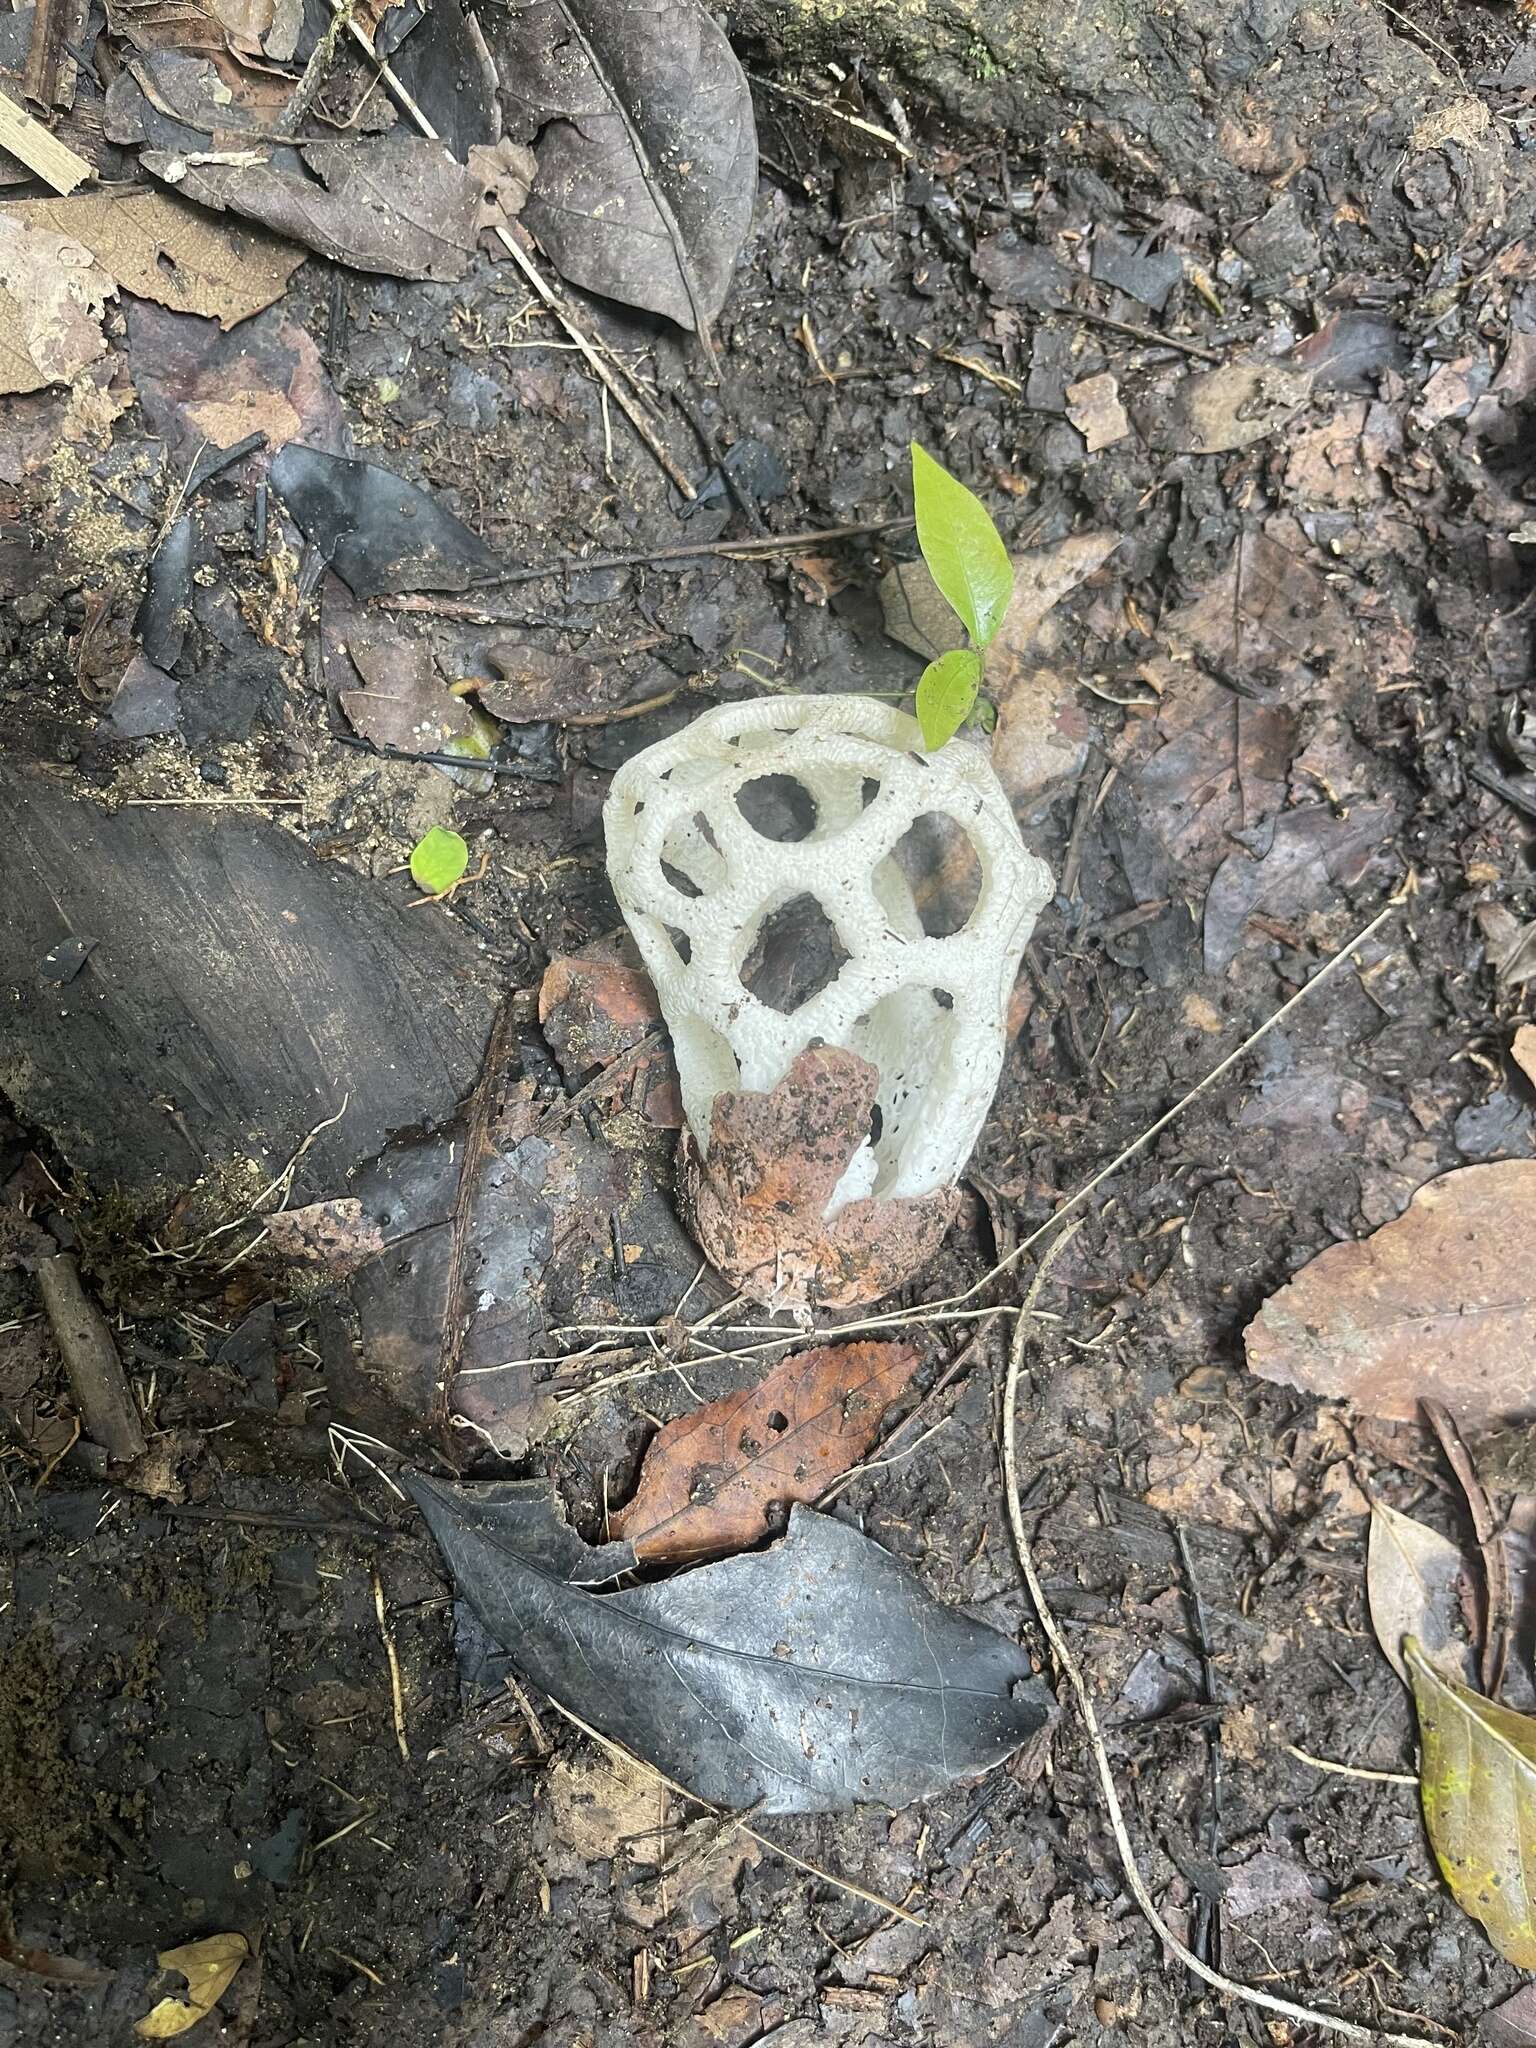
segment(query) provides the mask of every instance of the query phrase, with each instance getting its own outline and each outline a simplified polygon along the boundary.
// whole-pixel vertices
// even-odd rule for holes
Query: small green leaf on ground
[[[982,502],[916,443],[911,444],[915,517],[922,555],[939,590],[963,622],[976,649],[984,649],[995,634],[1006,612],[1013,588],[1013,569],[1004,544]]]
[[[1515,1713],[1447,1679],[1429,1661],[1416,1639],[1409,1637],[1403,1647],[1417,1708],[1421,1737],[1420,1783],[1426,1829],[1442,1873],[1459,1906],[1482,1925],[1499,1953],[1519,1969],[1536,1969],[1536,1901],[1530,1887],[1536,1848],[1536,1719]]]
[[[916,712],[926,749],[933,752],[944,745],[964,723],[976,700],[981,674],[980,658],[973,649],[953,649],[925,668],[916,691]]]
[[[435,826],[417,844],[410,855],[410,873],[417,886],[434,895],[443,893],[461,879],[467,868],[469,856],[466,841],[458,833]]]

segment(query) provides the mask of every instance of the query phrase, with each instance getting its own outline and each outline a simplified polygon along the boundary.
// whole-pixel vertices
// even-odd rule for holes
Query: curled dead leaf
[[[801,1053],[772,1092],[721,1092],[714,1099],[709,1150],[702,1158],[687,1131],[683,1134],[679,1195],[686,1219],[711,1263],[750,1299],[782,1305],[858,1306],[880,1298],[911,1275],[937,1249],[956,1213],[959,1191],[949,1187],[918,1199],[854,1200],[827,1219],[826,1207],[853,1154],[867,1138],[879,1083],[878,1069],[846,1049],[812,1047]]]

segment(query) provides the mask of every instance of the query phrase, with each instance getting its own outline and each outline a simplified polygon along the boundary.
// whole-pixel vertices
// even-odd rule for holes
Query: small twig
[[[343,0],[311,54],[304,71],[286,105],[278,116],[272,133],[279,138],[290,138],[294,136],[313,104],[328,76],[340,38],[352,25],[352,16],[355,0]]]
[[[1047,1601],[1024,1523],[1017,1462],[1017,1404],[1022,1361],[1032,1325],[1028,1315],[1017,1317],[1010,1352],[1003,1407],[1002,1458],[1005,1501],[1021,1572],[1049,1645],[1076,1698],[1096,1768],[1106,1814],[1128,1889],[1147,1923],[1170,1954],[1219,1994],[1353,2041],[1380,2044],[1388,2048],[1426,2048],[1422,2038],[1382,2032],[1235,1981],[1205,1963],[1175,1935],[1158,1910],[1137,1863],[1093,1701],[1083,1673]]]
[[[1483,1565],[1485,1604],[1479,1674],[1484,1692],[1491,1699],[1497,1699],[1504,1675],[1513,1607],[1507,1555],[1487,1495],[1453,1414],[1439,1401],[1424,1396],[1420,1404],[1465,1497]]]
[[[1091,309],[1056,302],[1048,310],[1067,318],[1081,320],[1098,325],[1148,345],[1171,348],[1212,364],[1220,364],[1224,359],[1219,352],[1179,336],[1115,318]]]
[[[903,139],[890,130],[795,87],[749,72],[747,76],[753,84],[819,112],[875,140],[905,161],[912,159],[914,152]]]
[[[92,165],[57,137],[43,124],[4,95],[0,95],[0,147],[17,158],[61,196],[70,194],[79,184],[96,176]]]
[[[544,1137],[590,1101],[606,1092],[610,1085],[630,1070],[644,1055],[663,1044],[667,1037],[666,1026],[656,1026],[606,1065],[574,1094],[557,1102],[544,1114],[534,1131],[535,1136]]]
[[[572,715],[557,721],[566,727],[587,728],[631,720],[667,706],[683,693],[680,685],[631,704],[609,710],[601,710]]]
[[[87,1433],[114,1461],[129,1462],[143,1455],[147,1445],[142,1423],[106,1319],[84,1290],[74,1257],[66,1252],[37,1260],[36,1275],[48,1319],[62,1355],[71,1390]]]
[[[78,1413],[72,1417],[70,1433],[67,1440],[49,1460],[34,1484],[34,1494],[40,1494],[45,1488],[53,1473],[79,1440],[82,1433],[81,1417]]]
[[[1284,1744],[1285,1753],[1314,1769],[1330,1774],[1370,1781],[1417,1787],[1420,1781],[1418,1775],[1349,1765],[1315,1756],[1292,1744]]]
[[[544,565],[511,570],[492,580],[492,588],[596,571],[652,567],[704,557],[748,557],[764,554],[788,554],[813,545],[910,528],[915,521],[909,516],[870,522],[857,522],[818,530],[680,545],[649,551],[578,557]],[[414,595],[385,600],[384,609],[434,612],[438,607],[429,599]]]
[[[410,1753],[406,1731],[403,1693],[397,1652],[387,1619],[381,1578],[376,1566],[371,1574],[375,1612],[389,1670],[394,1728],[398,1748],[403,1761],[410,1763]]]

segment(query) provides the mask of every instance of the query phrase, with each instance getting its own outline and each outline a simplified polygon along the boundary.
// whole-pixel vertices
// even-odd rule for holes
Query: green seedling
[[[916,692],[916,713],[926,748],[932,752],[947,743],[978,707],[986,650],[1001,626],[1013,593],[1013,571],[1007,550],[991,518],[978,498],[915,442],[911,445],[914,507],[920,551],[937,588],[964,627],[970,644],[944,652],[924,670]]]

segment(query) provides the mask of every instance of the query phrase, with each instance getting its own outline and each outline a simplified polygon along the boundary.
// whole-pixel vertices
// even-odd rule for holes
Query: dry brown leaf
[[[104,192],[78,193],[65,198],[19,202],[6,208],[6,215],[39,232],[71,237],[91,253],[102,270],[128,291],[178,311],[216,318],[226,330],[277,300],[306,252],[259,231],[222,226],[174,195],[151,191],[116,197]]]
[[[866,1141],[879,1082],[878,1069],[843,1048],[813,1047],[799,1054],[778,1086],[768,1093],[723,1091],[714,1098],[708,1156],[701,1158],[686,1129],[683,1134],[679,1196],[686,1219],[710,1262],[749,1298],[781,1306],[801,1302],[825,1306],[858,1306],[878,1299],[906,1280],[937,1248],[957,1211],[958,1189],[948,1188],[914,1199],[855,1200],[826,1219],[826,1207],[854,1152]]]
[[[1094,453],[1125,438],[1131,431],[1129,418],[1119,396],[1119,385],[1113,375],[1105,372],[1066,387],[1066,417],[1084,436],[1089,454]]]
[[[1513,1059],[1532,1084],[1536,1086],[1536,1025],[1524,1024],[1517,1028],[1513,1038],[1511,1049]]]
[[[1314,372],[1266,358],[1241,358],[1186,377],[1176,390],[1166,417],[1149,417],[1141,423],[1150,445],[1160,450],[1207,454],[1243,448],[1276,432],[1293,420],[1310,397]]]
[[[297,1209],[276,1212],[261,1219],[266,1238],[263,1248],[285,1259],[319,1266],[335,1278],[345,1277],[386,1247],[381,1229],[356,1197],[314,1203]]]
[[[891,1341],[815,1347],[788,1357],[756,1386],[729,1394],[665,1425],[647,1451],[635,1497],[610,1523],[614,1534],[631,1542],[638,1557],[647,1562],[691,1559],[751,1546],[773,1528],[772,1511],[796,1502],[813,1503],[871,1447],[886,1408],[906,1387],[920,1359],[912,1346]]]
[[[312,179],[265,164],[196,164],[173,152],[147,149],[139,159],[144,168],[202,207],[243,215],[328,257],[361,270],[414,279],[454,281],[463,275],[475,246],[482,189],[467,166],[454,162],[438,144],[419,137],[392,136],[303,145],[303,160],[316,175]]]
[[[28,205],[11,205],[0,216],[0,393],[25,393],[68,381],[107,351],[101,323],[107,300],[117,293],[111,277],[94,261],[92,251],[70,233],[28,221]],[[72,202],[33,202],[42,206]]]
[[[1462,1626],[1462,1588],[1472,1583],[1472,1571],[1456,1545],[1437,1531],[1379,1501],[1372,1504],[1367,1559],[1367,1595],[1372,1626],[1382,1650],[1405,1685],[1411,1684],[1402,1649],[1405,1638],[1414,1637],[1438,1668],[1468,1684],[1475,1683],[1475,1663]]]
[[[469,737],[474,727],[470,710],[461,699],[451,696],[437,674],[429,642],[409,635],[386,619],[364,614],[346,635],[346,648],[366,687],[340,692],[339,702],[356,732],[377,744],[418,752],[439,752],[453,739]]]
[[[532,150],[504,136],[498,143],[473,145],[466,154],[469,168],[479,185],[481,197],[477,213],[477,228],[482,231],[506,225],[523,210],[536,170],[535,159]]]
[[[1502,905],[1484,903],[1476,911],[1477,921],[1488,951],[1489,962],[1498,980],[1511,988],[1536,978],[1536,920],[1524,924]]]
[[[626,1860],[650,1865],[660,1861],[665,1849],[667,1789],[657,1776],[622,1758],[605,1752],[572,1765],[558,1760],[549,1770],[546,1782],[555,1839],[581,1865],[623,1856]]]
[[[1536,1160],[1511,1160],[1455,1170],[1418,1189],[1405,1213],[1362,1242],[1338,1244],[1326,1249],[1265,1304],[1246,1332],[1248,1364],[1259,1376],[1331,1398],[1348,1399],[1364,1412],[1392,1420],[1415,1420],[1424,1397],[1440,1400],[1466,1428],[1536,1416],[1536,1381],[1531,1370],[1536,1338]]]

